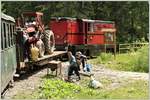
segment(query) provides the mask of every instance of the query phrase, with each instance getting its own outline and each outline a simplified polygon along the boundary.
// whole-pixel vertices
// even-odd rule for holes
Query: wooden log
[[[84,72],[79,72],[81,75],[90,77],[92,75],[93,77],[94,73]]]

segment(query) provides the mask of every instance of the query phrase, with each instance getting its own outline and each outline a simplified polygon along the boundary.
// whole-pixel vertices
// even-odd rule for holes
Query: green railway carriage
[[[15,36],[15,19],[13,17],[6,15],[2,13],[1,14],[1,47],[0,51],[1,59],[1,85],[0,83],[1,87],[1,94],[3,90],[4,90],[11,80],[13,80],[13,75],[15,74],[16,70],[17,63],[16,60],[16,51]]]

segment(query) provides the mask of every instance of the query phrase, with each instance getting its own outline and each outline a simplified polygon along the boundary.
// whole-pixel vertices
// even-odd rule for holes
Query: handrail
[[[142,48],[140,47],[150,44],[148,43],[126,43],[122,44],[119,44],[119,54],[122,50],[126,50],[130,51],[132,49],[137,49]]]

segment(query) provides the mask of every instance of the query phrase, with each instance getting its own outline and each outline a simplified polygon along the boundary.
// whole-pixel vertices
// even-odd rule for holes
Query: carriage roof
[[[15,22],[15,19],[14,18],[3,13],[1,13],[1,17],[2,19],[10,21]]]

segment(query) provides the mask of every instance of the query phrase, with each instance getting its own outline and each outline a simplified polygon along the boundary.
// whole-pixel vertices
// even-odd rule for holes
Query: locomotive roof
[[[116,22],[112,21],[108,21],[100,20],[95,20],[95,22],[105,23],[109,23],[114,24]]]
[[[82,21],[89,22],[95,22],[95,20],[87,19],[81,19]]]
[[[51,17],[51,19],[55,19],[62,20],[60,19],[69,20],[76,20],[76,18],[66,17]]]
[[[95,22],[100,23],[107,23],[114,24],[114,21],[110,21],[98,20],[85,19],[78,19],[83,21],[86,22],[88,22],[97,23]],[[55,19],[62,20],[62,19],[67,20],[76,20],[79,18],[66,17],[51,17],[51,19]]]
[[[82,21],[88,22],[92,22],[105,23],[112,23],[113,25],[114,21],[110,21],[98,20],[94,20],[86,19],[82,19]]]
[[[15,22],[15,19],[14,18],[3,13],[1,13],[1,18],[9,21]]]

